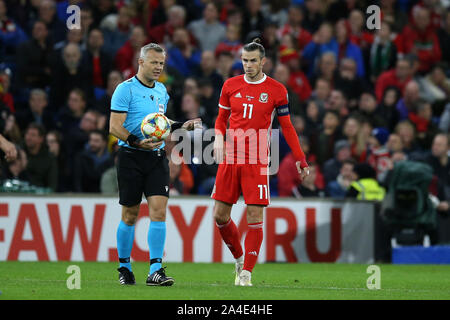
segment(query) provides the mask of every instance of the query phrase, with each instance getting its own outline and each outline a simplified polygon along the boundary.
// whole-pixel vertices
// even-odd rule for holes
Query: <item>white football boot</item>
[[[235,286],[239,286],[240,284],[240,275],[242,271],[243,267],[244,264],[243,259],[239,259],[243,261],[241,261],[237,260],[235,264]]]
[[[246,270],[242,270],[239,277],[239,285],[242,286],[252,286],[251,279],[251,272],[250,272]]]

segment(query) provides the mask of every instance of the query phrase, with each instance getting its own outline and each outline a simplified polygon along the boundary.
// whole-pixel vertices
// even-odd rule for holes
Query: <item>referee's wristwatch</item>
[[[138,147],[138,143],[139,139],[136,135],[130,134],[127,138],[126,140],[127,144],[133,147]]]

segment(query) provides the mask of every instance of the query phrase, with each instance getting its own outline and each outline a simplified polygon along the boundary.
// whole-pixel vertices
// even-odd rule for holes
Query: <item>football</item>
[[[170,124],[168,118],[164,114],[160,113],[150,113],[142,120],[141,125],[141,131],[145,138],[154,141],[158,141],[166,139],[170,132]]]

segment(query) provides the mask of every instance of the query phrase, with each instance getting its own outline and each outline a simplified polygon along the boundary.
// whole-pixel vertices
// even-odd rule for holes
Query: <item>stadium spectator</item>
[[[331,87],[334,87],[334,84],[337,72],[337,65],[336,56],[331,52],[326,52],[318,59],[318,63],[317,70],[314,76],[309,77],[314,84],[315,79],[322,78],[323,80],[328,81]]]
[[[349,112],[348,103],[348,99],[345,94],[342,90],[335,89],[331,91],[331,92],[327,102],[325,105],[325,109],[330,110],[332,110],[336,112],[342,117],[343,117],[347,116]]]
[[[48,86],[52,78],[51,75],[51,62],[52,46],[48,37],[48,30],[44,22],[38,21],[37,20],[33,25],[31,37],[28,41],[23,42],[18,48],[17,53],[17,77],[20,84],[30,88],[44,88]]]
[[[84,44],[86,42],[88,37],[88,33],[92,26],[94,26],[94,21],[92,8],[89,6],[82,6],[80,12],[80,25],[83,36],[83,40]]]
[[[57,191],[58,175],[58,166],[56,158],[49,151],[45,143],[45,129],[40,125],[32,123],[26,129],[24,137],[24,149],[27,155],[28,160],[26,169],[29,175],[30,183],[35,186],[49,188],[54,191]]]
[[[71,90],[68,96],[67,101],[67,105],[60,109],[57,115],[57,127],[65,136],[73,128],[78,126],[81,119],[87,107],[87,101],[84,92],[76,88]]]
[[[86,65],[86,69],[93,73],[87,78],[91,78],[93,86],[97,88],[105,88],[107,83],[107,79],[108,75],[111,70],[113,62],[112,58],[108,52],[103,49],[104,41],[103,33],[100,29],[94,28],[89,31],[87,45],[87,49],[85,52],[84,60],[83,60]]]
[[[284,48],[280,53],[280,62],[286,65],[289,69],[290,74],[289,79],[287,83],[289,87],[293,92],[297,94],[301,101],[305,101],[310,97],[312,90],[308,79],[301,69],[300,62],[300,58],[297,52],[292,48]]]
[[[66,38],[66,31],[68,30],[65,24],[58,18],[56,10],[56,5],[55,1],[51,0],[43,0],[39,2],[38,11],[38,15],[36,20],[43,22],[47,27],[49,34],[50,42],[53,44],[62,41]]]
[[[392,31],[397,34],[401,32],[403,28],[408,22],[408,15],[404,11],[399,8],[399,2],[394,0],[381,0],[380,3],[381,12],[383,12],[383,20],[390,24],[392,27]]]
[[[392,132],[399,120],[399,115],[397,111],[396,106],[398,102],[401,97],[401,94],[398,88],[394,87],[387,87],[384,92],[382,100],[380,104],[378,104],[376,111],[379,116],[384,118],[386,122],[386,126],[390,132]]]
[[[198,95],[194,95],[190,93],[185,93],[182,98],[181,103],[181,108],[182,116],[179,121],[186,121],[190,119],[200,118],[204,119],[203,124],[207,124],[211,126],[212,122],[212,119],[209,119],[205,113],[204,107],[200,105],[200,100]]]
[[[343,135],[347,142],[349,143],[351,151],[351,155],[354,160],[358,160],[363,152],[365,151],[366,147],[366,142],[363,136],[361,129],[361,124],[360,117],[354,114],[348,117],[344,122],[343,127]]]
[[[343,161],[342,165],[339,171],[339,175],[337,176],[335,180],[329,182],[326,186],[326,196],[336,198],[345,198],[347,191],[351,184],[355,179],[355,175],[353,171],[355,165],[355,161],[350,159]]]
[[[288,93],[290,104],[290,112],[294,115],[298,115],[302,113],[299,96],[293,90],[289,85],[290,75],[290,70],[286,65],[282,63],[278,63],[274,70],[273,78],[283,84],[286,88]]]
[[[338,63],[344,58],[350,58],[354,60],[356,64],[357,68],[357,76],[364,79],[365,73],[365,69],[364,62],[361,49],[350,41],[350,28],[348,22],[343,19],[337,22],[335,27],[336,33],[336,40],[337,46],[333,47],[333,51],[336,55]]]
[[[386,127],[387,123],[386,119],[377,112],[377,104],[375,96],[372,92],[366,91],[361,94],[359,99],[358,110],[356,113],[363,117],[364,117],[370,121],[373,127]]]
[[[324,115],[322,123],[323,127],[317,134],[311,136],[311,152],[317,156],[317,162],[320,166],[324,164],[327,160],[333,157],[334,153],[334,146],[335,142],[339,140],[341,136],[339,127],[340,123],[340,117],[338,113],[334,110],[327,110]]]
[[[438,129],[436,125],[432,121],[432,109],[431,104],[424,101],[420,101],[415,110],[410,112],[408,115],[408,119],[412,122],[415,127],[417,135],[417,141],[421,149],[426,150],[430,149],[432,142],[434,136],[438,133]]]
[[[305,47],[302,53],[302,57],[304,61],[308,67],[308,76],[310,79],[314,76],[317,64],[318,64],[318,59],[322,57],[322,55],[330,51],[333,51],[333,48],[337,46],[336,42],[333,38],[333,26],[327,22],[323,22],[318,31],[315,33],[313,35],[312,41]],[[336,59],[334,60],[335,64],[336,64]]]
[[[311,97],[317,104],[320,110],[323,111],[325,107],[326,102],[329,98],[331,91],[331,83],[325,79],[323,78],[318,78],[315,82],[315,86],[313,91]]]
[[[320,0],[304,0],[304,8],[303,6],[304,15],[302,24],[304,28],[312,34],[316,32],[319,28],[323,21],[323,15],[321,11],[323,5]]]
[[[200,64],[201,56],[201,52],[192,45],[190,40],[188,31],[183,28],[178,28],[173,35],[173,46],[168,51],[167,65],[172,67],[176,69],[185,77],[192,76]]]
[[[96,109],[100,114],[104,116],[109,117],[109,111],[111,99],[114,92],[118,84],[124,81],[122,74],[117,70],[113,70],[109,72],[107,77],[106,88],[104,95],[96,101]],[[110,123],[107,120],[106,123]]]
[[[323,190],[318,187],[315,182],[317,174],[317,166],[314,162],[310,162],[309,165],[310,170],[310,174],[303,179],[300,185],[293,189],[292,192],[295,198],[320,197],[324,196]]]
[[[340,169],[344,161],[350,160],[352,155],[351,152],[351,146],[347,140],[338,140],[334,145],[334,157],[326,161],[323,165],[323,174],[325,181],[325,185],[336,179],[339,174]]]
[[[58,168],[58,181],[57,192],[61,192],[70,191],[72,185],[70,168],[67,166],[68,162],[63,142],[61,133],[57,130],[50,130],[46,135],[46,144],[49,151],[57,160]]]
[[[117,51],[115,58],[115,64],[118,70],[122,72],[124,78],[128,78],[132,76],[136,73],[137,69],[137,62],[140,52],[141,47],[147,43],[147,36],[143,27],[141,26],[134,26],[131,32],[129,40]]]
[[[244,44],[250,42],[248,38],[253,38],[256,34],[260,35],[264,29],[264,25],[266,21],[266,17],[263,15],[262,6],[261,0],[246,0],[242,17],[242,36],[241,40]]]
[[[296,45],[295,47],[299,49],[300,53],[304,48],[312,39],[312,35],[308,31],[304,29],[302,25],[304,17],[303,12],[301,7],[297,5],[291,5],[288,10],[288,19],[287,23],[282,26],[278,31],[278,37],[281,38],[286,34],[290,34],[294,37],[296,41]]]
[[[445,102],[450,96],[450,79],[446,76],[445,71],[445,67],[441,64],[436,64],[427,75],[419,79],[418,83],[420,88],[420,96],[427,101],[432,104]]]
[[[399,135],[395,133],[390,133],[388,139],[386,143],[386,146],[389,151],[389,152],[391,155],[395,153],[396,152],[403,152],[403,144],[401,139]]]
[[[439,121],[439,129],[444,132],[448,133],[450,128],[450,103],[447,103]]]
[[[187,27],[196,40],[199,45],[199,49],[203,51],[214,51],[219,43],[225,40],[226,28],[222,25],[218,19],[218,9],[214,2],[210,2],[205,5],[203,12],[203,18],[199,20],[192,21]]]
[[[369,164],[365,163],[361,163],[354,166],[355,180],[351,184],[348,190],[347,189],[346,197],[355,198],[359,200],[373,200],[382,201],[384,198],[386,192],[384,188],[380,185],[376,179],[376,172]]]
[[[396,106],[397,111],[399,115],[399,120],[403,120],[408,119],[410,112],[415,111],[420,101],[420,97],[419,86],[417,82],[412,80],[405,86],[403,97],[398,102]]]
[[[416,10],[412,11],[413,18],[413,22],[405,26],[401,34],[399,34],[395,41],[400,54],[416,53],[419,59],[419,72],[423,74],[429,71],[434,64],[440,61],[442,55],[440,45],[434,29],[429,27],[431,22],[429,9],[422,7],[418,7]]]
[[[450,145],[449,140],[449,135],[440,133],[435,136],[432,144],[431,151],[425,159],[425,162],[429,164],[433,169],[433,174],[437,177],[438,183],[438,197],[441,202],[441,211],[448,211],[448,204],[450,197],[450,164],[449,149]]]
[[[374,84],[381,73],[389,70],[394,68],[396,64],[397,56],[397,49],[394,43],[391,39],[391,28],[389,23],[383,21],[381,24],[381,28],[377,31],[373,42],[370,48],[370,79]]]
[[[395,133],[399,135],[402,141],[404,148],[403,150],[408,156],[414,153],[419,151],[420,152],[416,139],[416,133],[414,125],[409,121],[407,120],[403,120],[398,123],[395,128]]]
[[[390,158],[391,156],[389,150],[386,146],[389,136],[389,131],[385,128],[380,127],[373,129],[372,134],[368,141],[368,147],[364,156],[366,162],[374,168],[376,172],[378,181],[384,181],[388,170],[390,170]]]
[[[199,99],[200,105],[205,108],[205,114],[207,117],[203,119],[207,127],[212,127],[213,121],[213,117],[217,116],[217,102],[219,97],[220,91],[216,91],[211,82],[206,79],[201,79],[198,84],[199,86]]]
[[[441,48],[442,54],[442,61],[445,62],[450,65],[450,9],[446,9],[448,10],[443,14],[443,19],[441,28],[437,31],[437,35],[439,40],[439,44]]]
[[[11,87],[11,71],[8,67],[4,70],[0,70],[0,103],[2,103],[8,107],[10,112],[15,114],[16,110],[14,103],[14,97],[10,91]]]
[[[75,156],[74,172],[75,184],[75,192],[100,192],[100,183],[102,175],[107,169],[114,165],[107,148],[107,136],[104,131],[96,130],[92,130],[89,134],[89,139],[85,148]]]
[[[355,109],[357,106],[359,96],[362,94],[364,87],[364,80],[357,76],[357,66],[355,61],[351,58],[343,58],[340,63],[339,70],[336,75],[335,78],[334,88],[340,90],[344,93],[348,100],[348,106],[350,110]]]
[[[53,111],[57,111],[61,109],[64,103],[68,97],[71,90],[77,88],[82,90],[87,100],[92,100],[93,94],[93,88],[92,86],[93,80],[91,75],[93,71],[89,69],[89,66],[83,63],[81,50],[78,45],[71,43],[64,47],[63,52],[62,59],[57,59],[54,65],[53,70],[50,99],[51,104],[50,106]]]
[[[149,42],[159,43],[167,45],[173,41],[173,35],[176,29],[185,27],[186,17],[186,10],[183,6],[179,5],[172,5],[167,11],[167,21],[159,24],[152,27],[148,30],[149,38]]]
[[[54,44],[53,47],[53,56],[57,57],[62,55],[62,51],[67,44],[72,43],[76,44],[76,45],[80,46],[81,49],[84,50],[86,46],[85,45],[82,32],[81,29],[75,28],[67,31],[65,39]]]
[[[92,6],[92,10],[93,24],[96,28],[104,18],[110,14],[113,14],[117,12],[117,10],[115,6],[114,1],[106,0],[102,0],[104,1],[98,1],[97,5]]]
[[[364,30],[365,22],[366,20],[364,14],[361,10],[357,9],[353,9],[350,13],[348,17],[349,24],[350,30],[350,41],[361,48],[362,51],[366,50],[370,47],[374,40],[374,35],[371,33]]]
[[[126,42],[129,38],[133,26],[130,18],[129,7],[125,5],[118,9],[118,13],[109,15],[104,18],[100,24],[99,28],[103,31],[104,37],[104,48],[106,52],[109,52],[112,57],[116,57],[115,56],[117,52]]]
[[[335,24],[339,23],[339,21],[347,18],[352,10],[357,9],[362,9],[362,3],[352,0],[346,0],[342,1],[336,1],[329,3],[326,12],[325,19]]]
[[[217,71],[221,76],[223,81],[226,81],[230,76],[231,78],[231,72],[232,66],[234,62],[234,58],[232,54],[228,51],[221,51],[217,56]]]
[[[381,73],[376,82],[375,89],[377,99],[378,103],[381,102],[384,92],[387,88],[392,86],[397,88],[402,93],[407,83],[411,80],[412,72],[412,66],[410,62],[406,59],[398,59],[395,68]]]
[[[23,133],[28,125],[33,122],[43,126],[47,131],[54,128],[54,117],[52,112],[48,108],[48,95],[44,90],[36,88],[31,90],[28,102],[27,108],[23,109],[17,111],[16,116],[17,122],[20,129]]]
[[[199,79],[204,79],[210,82],[213,86],[214,90],[217,94],[220,93],[223,84],[223,80],[219,73],[217,72],[217,68],[215,56],[213,51],[204,50],[202,53],[199,68],[195,76]]]
[[[241,34],[239,25],[233,24],[228,24],[226,28],[225,39],[218,44],[215,49],[215,54],[217,58],[222,53],[227,52],[231,54],[234,60],[240,60],[240,53],[243,46],[241,40]]]
[[[323,108],[321,109],[318,104],[316,100],[312,100],[310,99],[307,103],[306,107],[305,124],[305,136],[310,137],[318,134],[322,122],[324,110]]]
[[[16,50],[19,45],[28,39],[28,37],[24,30],[11,18],[7,14],[7,8],[4,0],[0,0],[0,61],[11,63],[14,63],[14,57],[16,53]]]

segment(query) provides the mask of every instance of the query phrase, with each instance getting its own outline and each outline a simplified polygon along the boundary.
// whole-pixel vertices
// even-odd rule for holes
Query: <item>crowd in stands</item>
[[[366,26],[366,8],[374,1],[338,0],[248,0],[244,1],[164,0],[38,0],[22,1],[0,0],[0,133],[16,144],[20,151],[17,161],[2,164],[1,179],[18,179],[59,192],[98,192],[113,193],[117,191],[114,166],[117,142],[108,132],[111,95],[119,83],[135,75],[140,48],[151,41],[163,45],[167,53],[165,71],[159,80],[166,85],[170,98],[167,114],[169,118],[180,121],[200,116],[205,129],[213,128],[218,109],[218,100],[224,80],[244,72],[239,58],[242,45],[259,36],[266,49],[266,61],[263,71],[285,85],[289,94],[291,118],[311,168],[311,175],[302,182],[298,176],[295,161],[281,134],[279,139],[280,169],[270,179],[271,196],[320,197],[346,197],[350,186],[358,177],[358,165],[369,164],[375,171],[377,181],[383,185],[395,162],[409,159],[426,162],[432,166],[435,176],[432,192],[441,200],[440,210],[447,211],[450,194],[449,128],[450,124],[450,13],[447,0],[382,0],[375,2],[381,9],[381,27],[370,31]],[[177,164],[171,160],[171,194],[210,194],[218,166],[203,163]],[[69,29],[66,25],[68,17],[67,7],[74,4],[80,7],[80,28]]]

